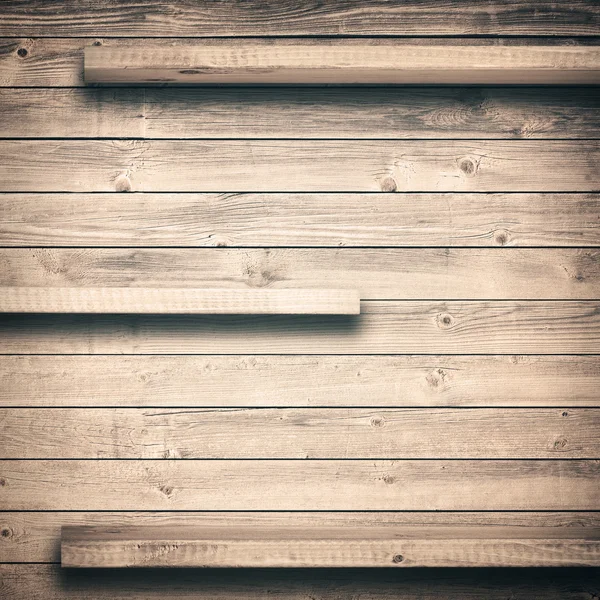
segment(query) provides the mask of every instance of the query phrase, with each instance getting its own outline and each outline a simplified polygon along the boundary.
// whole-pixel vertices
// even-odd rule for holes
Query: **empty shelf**
[[[95,288],[0,287],[0,313],[95,313],[118,314],[285,314],[297,314],[355,315],[360,313],[360,301],[357,290],[309,289],[241,289]]]
[[[229,43],[212,43],[172,46],[91,46],[85,48],[84,69],[86,83],[94,84],[388,84],[600,84],[600,47],[587,45],[537,45],[533,44],[483,45],[479,43],[456,45],[423,43],[315,42],[294,43],[279,41],[266,45],[246,43],[236,40]]]
[[[336,527],[319,529],[208,526],[179,528],[155,527],[136,527],[120,528],[79,526],[62,528],[61,562],[63,567],[97,568],[108,567],[500,567],[600,566],[600,531],[594,528],[574,527],[565,528],[444,526],[369,528]]]

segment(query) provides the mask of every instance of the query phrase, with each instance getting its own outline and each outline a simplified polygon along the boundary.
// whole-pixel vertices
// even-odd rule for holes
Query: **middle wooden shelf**
[[[246,289],[150,288],[126,288],[122,287],[102,288],[2,287],[0,291],[0,313],[55,313],[136,314],[212,314],[219,315],[234,314],[343,315],[356,315],[360,313],[360,298],[357,290],[339,289]]]

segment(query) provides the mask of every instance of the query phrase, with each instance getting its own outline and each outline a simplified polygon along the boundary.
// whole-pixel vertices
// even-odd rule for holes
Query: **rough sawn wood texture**
[[[404,44],[451,57],[456,48],[470,46],[476,60],[490,52],[515,57],[518,48],[588,58],[599,50],[600,8],[591,0],[390,1],[368,0],[221,2],[178,0],[142,4],[129,0],[5,0],[0,18],[0,288],[72,289],[219,288],[230,292],[357,289],[362,299],[361,316],[214,315],[1,315],[0,327],[0,596],[9,600],[241,599],[386,600],[590,600],[600,596],[599,570],[565,565],[597,564],[600,354],[600,95],[594,86],[524,86],[234,87],[85,87],[84,50],[92,47],[124,59],[148,45],[177,55],[196,45],[252,47],[257,54],[278,48],[369,47],[372,52]],[[456,536],[420,554],[388,547],[386,569],[263,569],[216,570],[60,569],[60,531],[62,526],[188,530],[196,528],[365,532],[410,529],[428,536],[435,528],[515,532],[513,539],[473,551]],[[401,568],[433,558],[437,564],[467,556],[462,564],[563,565],[563,569]],[[552,542],[543,548],[510,540],[531,540],[542,527]],[[354,557],[377,556],[362,545]],[[243,551],[234,563],[252,558]]]

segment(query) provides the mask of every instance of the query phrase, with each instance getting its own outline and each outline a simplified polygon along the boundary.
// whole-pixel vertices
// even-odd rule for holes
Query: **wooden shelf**
[[[600,84],[600,46],[514,44],[508,45],[400,43],[345,42],[337,43],[309,42],[297,43],[281,42],[265,45],[242,43],[237,40],[228,44],[216,43],[176,46],[93,46],[85,48],[84,71],[86,83],[93,84],[388,84]]]
[[[168,527],[123,527],[62,527],[61,560],[63,567],[90,568],[133,567],[515,567],[600,566],[600,531],[595,528],[472,526],[439,526],[384,528],[354,528],[350,526],[312,529],[301,528],[229,527],[215,526],[178,528]]]
[[[80,288],[2,287],[0,291],[0,313],[77,313],[120,314],[252,314],[272,315],[279,314],[298,315],[302,314],[355,315],[360,313],[360,298],[357,290],[313,289],[247,289],[137,288]]]

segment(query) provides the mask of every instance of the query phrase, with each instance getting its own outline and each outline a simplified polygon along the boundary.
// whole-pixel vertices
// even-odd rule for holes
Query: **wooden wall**
[[[188,598],[383,599],[594,599],[600,594],[599,574],[593,570],[460,570],[160,572],[63,572],[57,563],[61,524],[190,524],[204,521],[369,525],[469,523],[532,526],[599,525],[600,325],[600,95],[588,88],[356,88],[251,89],[84,88],[81,51],[87,45],[186,44],[201,36],[441,36],[437,43],[452,44],[466,35],[472,43],[598,43],[600,6],[593,0],[523,2],[340,0],[333,2],[167,2],[142,4],[128,0],[5,0],[0,10],[0,286],[83,286],[358,287],[364,300],[360,318],[3,316],[0,327],[0,595],[19,600]]]

